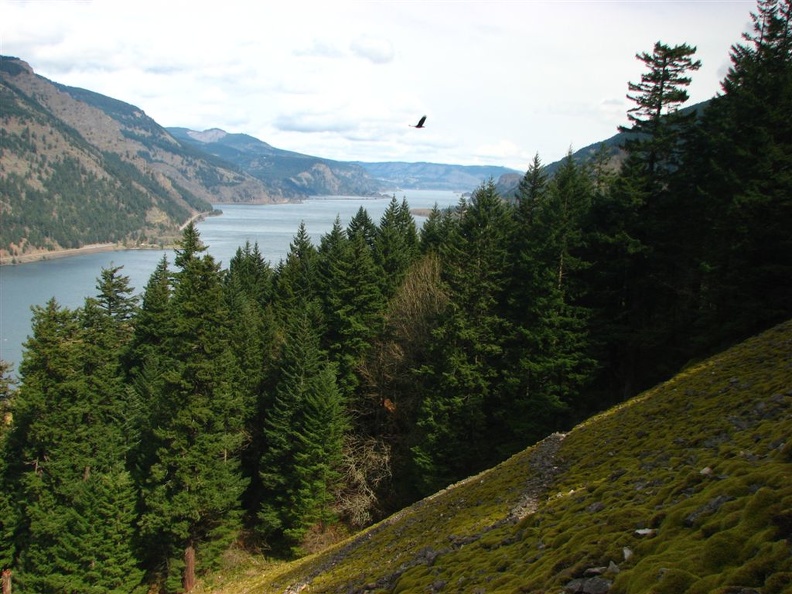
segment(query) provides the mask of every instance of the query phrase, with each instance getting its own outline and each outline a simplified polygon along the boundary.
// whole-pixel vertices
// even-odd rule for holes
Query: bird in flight
[[[424,124],[427,117],[426,115],[425,115],[421,117],[417,124],[418,125],[412,126],[414,125],[410,125],[410,127],[420,128],[424,128]]]

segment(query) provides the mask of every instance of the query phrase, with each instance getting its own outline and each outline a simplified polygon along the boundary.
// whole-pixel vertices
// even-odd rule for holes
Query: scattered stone
[[[537,444],[534,448],[529,460],[529,476],[520,499],[510,512],[508,517],[508,521],[515,523],[534,513],[538,508],[540,501],[545,498],[548,491],[556,476],[561,470],[557,464],[556,457],[561,444],[566,435],[562,433],[554,433]]]
[[[609,479],[612,483],[613,482],[617,480],[627,473],[627,469],[620,468],[615,470],[611,473]]]
[[[713,470],[711,467],[707,466],[700,471],[700,474],[704,476],[709,476],[713,474]]]
[[[714,498],[704,505],[695,510],[686,517],[683,523],[688,528],[695,526],[699,519],[703,516],[707,516],[719,510],[723,504],[733,499],[733,497],[722,495]]]
[[[584,571],[584,577],[600,576],[607,573],[616,574],[620,573],[620,568],[611,560],[608,566],[596,567],[589,568]]]
[[[593,503],[587,507],[587,512],[590,513],[596,513],[605,509],[605,505],[601,502],[596,502],[594,503]]]
[[[417,558],[421,559],[422,558],[427,565],[432,566],[435,560],[439,555],[440,553],[430,547],[427,547],[420,551]]]
[[[633,550],[628,547],[624,547],[623,550],[623,556],[625,561],[630,561],[634,555]]]
[[[570,581],[564,588],[564,592],[568,594],[605,594],[611,590],[612,581],[597,577],[592,578],[580,578]]]
[[[656,534],[656,530],[647,528],[641,528],[643,529],[639,529],[635,530],[635,534],[638,536],[653,536]]]

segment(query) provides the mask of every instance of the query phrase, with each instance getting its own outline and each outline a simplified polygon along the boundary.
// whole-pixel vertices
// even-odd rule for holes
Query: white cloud
[[[331,43],[318,39],[314,39],[309,47],[297,47],[293,52],[295,56],[302,57],[340,58],[344,56],[344,52]]]
[[[394,56],[394,52],[392,44],[387,40],[365,36],[356,38],[351,44],[350,47],[354,54],[360,57],[368,60],[375,64],[385,64],[392,61]]]
[[[702,101],[717,93],[729,63],[729,51],[749,22],[755,1],[554,2],[475,0],[408,2],[363,2],[348,0],[322,4],[301,0],[283,3],[225,0],[222,4],[182,0],[96,0],[89,2],[0,0],[0,53],[26,59],[39,74],[64,84],[83,87],[136,105],[163,125],[248,133],[279,148],[341,160],[421,160],[451,163],[491,163],[524,169],[537,150],[545,163],[562,158],[570,146],[578,148],[613,135],[618,124],[625,123],[627,82],[639,78],[643,68],[634,55],[651,49],[655,41],[694,44],[704,65],[690,87],[691,101]],[[426,113],[428,129],[417,131],[407,125]]]

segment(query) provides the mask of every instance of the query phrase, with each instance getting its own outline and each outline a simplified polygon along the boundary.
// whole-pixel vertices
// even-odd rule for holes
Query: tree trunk
[[[6,569],[2,571],[2,594],[11,594],[12,588],[12,582],[11,577],[12,573],[11,569]]]
[[[196,584],[195,575],[195,552],[194,547],[191,545],[186,548],[184,558],[185,562],[185,566],[183,580],[184,592],[187,593],[191,591]]]

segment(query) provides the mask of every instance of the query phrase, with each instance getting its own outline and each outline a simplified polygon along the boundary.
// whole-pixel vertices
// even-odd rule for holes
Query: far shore
[[[45,250],[11,256],[0,256],[0,266],[10,266],[77,256],[114,251],[143,250],[160,250],[167,249],[171,246],[147,245],[142,245],[130,246],[119,243],[105,243],[103,244],[92,244],[79,248],[45,251]]]
[[[174,244],[157,245],[153,244],[129,245],[122,243],[98,243],[84,246],[79,248],[48,250],[40,250],[18,255],[0,256],[0,266],[10,266],[83,255],[115,251],[144,250],[163,250],[172,248]],[[202,221],[207,216],[217,216],[223,212],[215,209],[212,213],[203,212],[194,214],[178,228],[181,232],[191,223]]]

